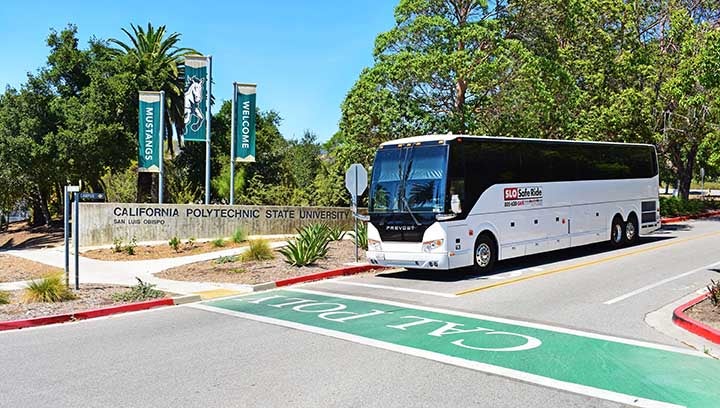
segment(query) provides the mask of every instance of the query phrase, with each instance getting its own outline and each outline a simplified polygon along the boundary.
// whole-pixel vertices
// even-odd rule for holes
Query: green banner
[[[138,172],[160,172],[160,161],[162,148],[161,131],[160,127],[161,119],[161,97],[159,92],[151,92],[141,91],[139,94],[139,129]]]
[[[207,136],[206,131],[207,121],[206,116],[208,111],[207,107],[208,73],[208,58],[204,56],[185,56],[185,63],[184,109],[184,141],[196,141],[205,142]]]
[[[256,150],[255,151],[256,141],[255,117],[256,107],[256,85],[252,84],[236,84],[235,89],[236,104],[235,147],[235,153],[234,157],[236,162],[255,162]]]

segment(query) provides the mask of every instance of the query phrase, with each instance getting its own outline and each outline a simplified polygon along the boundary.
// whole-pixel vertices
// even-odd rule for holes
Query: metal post
[[[237,87],[237,83],[233,82],[232,104],[231,117],[231,136],[230,169],[230,193],[229,204],[232,205],[234,204],[234,184],[235,162],[235,148],[236,126],[236,105]]]
[[[68,191],[68,187],[66,184],[64,187],[64,241],[65,263],[64,267],[65,275],[65,279],[66,287],[69,288],[70,287],[69,280],[70,267],[69,266],[69,245],[70,229],[69,231],[70,205],[69,201],[70,199],[70,195]]]
[[[358,167],[354,168],[355,187],[355,191],[353,194],[353,202],[354,212],[357,213],[357,208],[358,196],[357,192],[358,188]],[[355,218],[355,234],[356,238],[355,253],[355,260],[356,264],[359,260],[358,249],[358,241],[357,237],[358,231],[358,222],[357,217],[353,217]]]
[[[206,126],[206,166],[205,189],[205,205],[209,204],[210,198],[210,168],[211,152],[210,150],[211,146],[210,142],[211,132],[211,104],[212,82],[212,56],[208,56],[207,82],[207,93],[206,116],[207,121]]]
[[[359,239],[358,234],[358,222],[357,217],[354,217],[355,242],[355,261],[357,264],[359,260],[358,249],[358,243]],[[354,206],[356,213],[357,211],[357,196],[355,195],[354,194],[352,198],[353,202],[353,208]]]
[[[165,126],[164,113],[165,115],[165,95],[164,91],[160,91],[160,143],[159,178],[158,195],[160,204],[164,203],[163,202],[164,178],[164,148]]]
[[[74,204],[73,229],[73,241],[74,247],[75,283],[75,289],[79,291],[79,191],[74,194]]]

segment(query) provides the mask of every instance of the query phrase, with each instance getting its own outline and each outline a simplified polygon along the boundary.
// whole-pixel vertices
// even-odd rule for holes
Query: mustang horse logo
[[[184,124],[186,128],[186,133],[188,133],[187,128],[189,127],[193,132],[197,132],[202,126],[204,122],[204,115],[201,109],[201,105],[203,94],[203,85],[206,79],[199,79],[194,76],[190,77],[184,93]]]

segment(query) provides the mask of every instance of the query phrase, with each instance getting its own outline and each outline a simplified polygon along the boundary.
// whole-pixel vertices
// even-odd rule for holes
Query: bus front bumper
[[[401,252],[367,251],[366,253],[368,261],[372,264],[381,266],[410,268],[423,269],[449,269],[449,259],[447,253],[423,253]]]

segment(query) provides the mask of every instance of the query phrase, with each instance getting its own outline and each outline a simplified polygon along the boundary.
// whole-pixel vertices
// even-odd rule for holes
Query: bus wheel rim
[[[476,251],[476,261],[480,267],[486,267],[490,263],[491,257],[491,248],[485,243],[481,243],[478,247]]]
[[[628,241],[632,241],[634,239],[635,235],[635,227],[633,222],[629,222],[626,227],[626,237]]]

